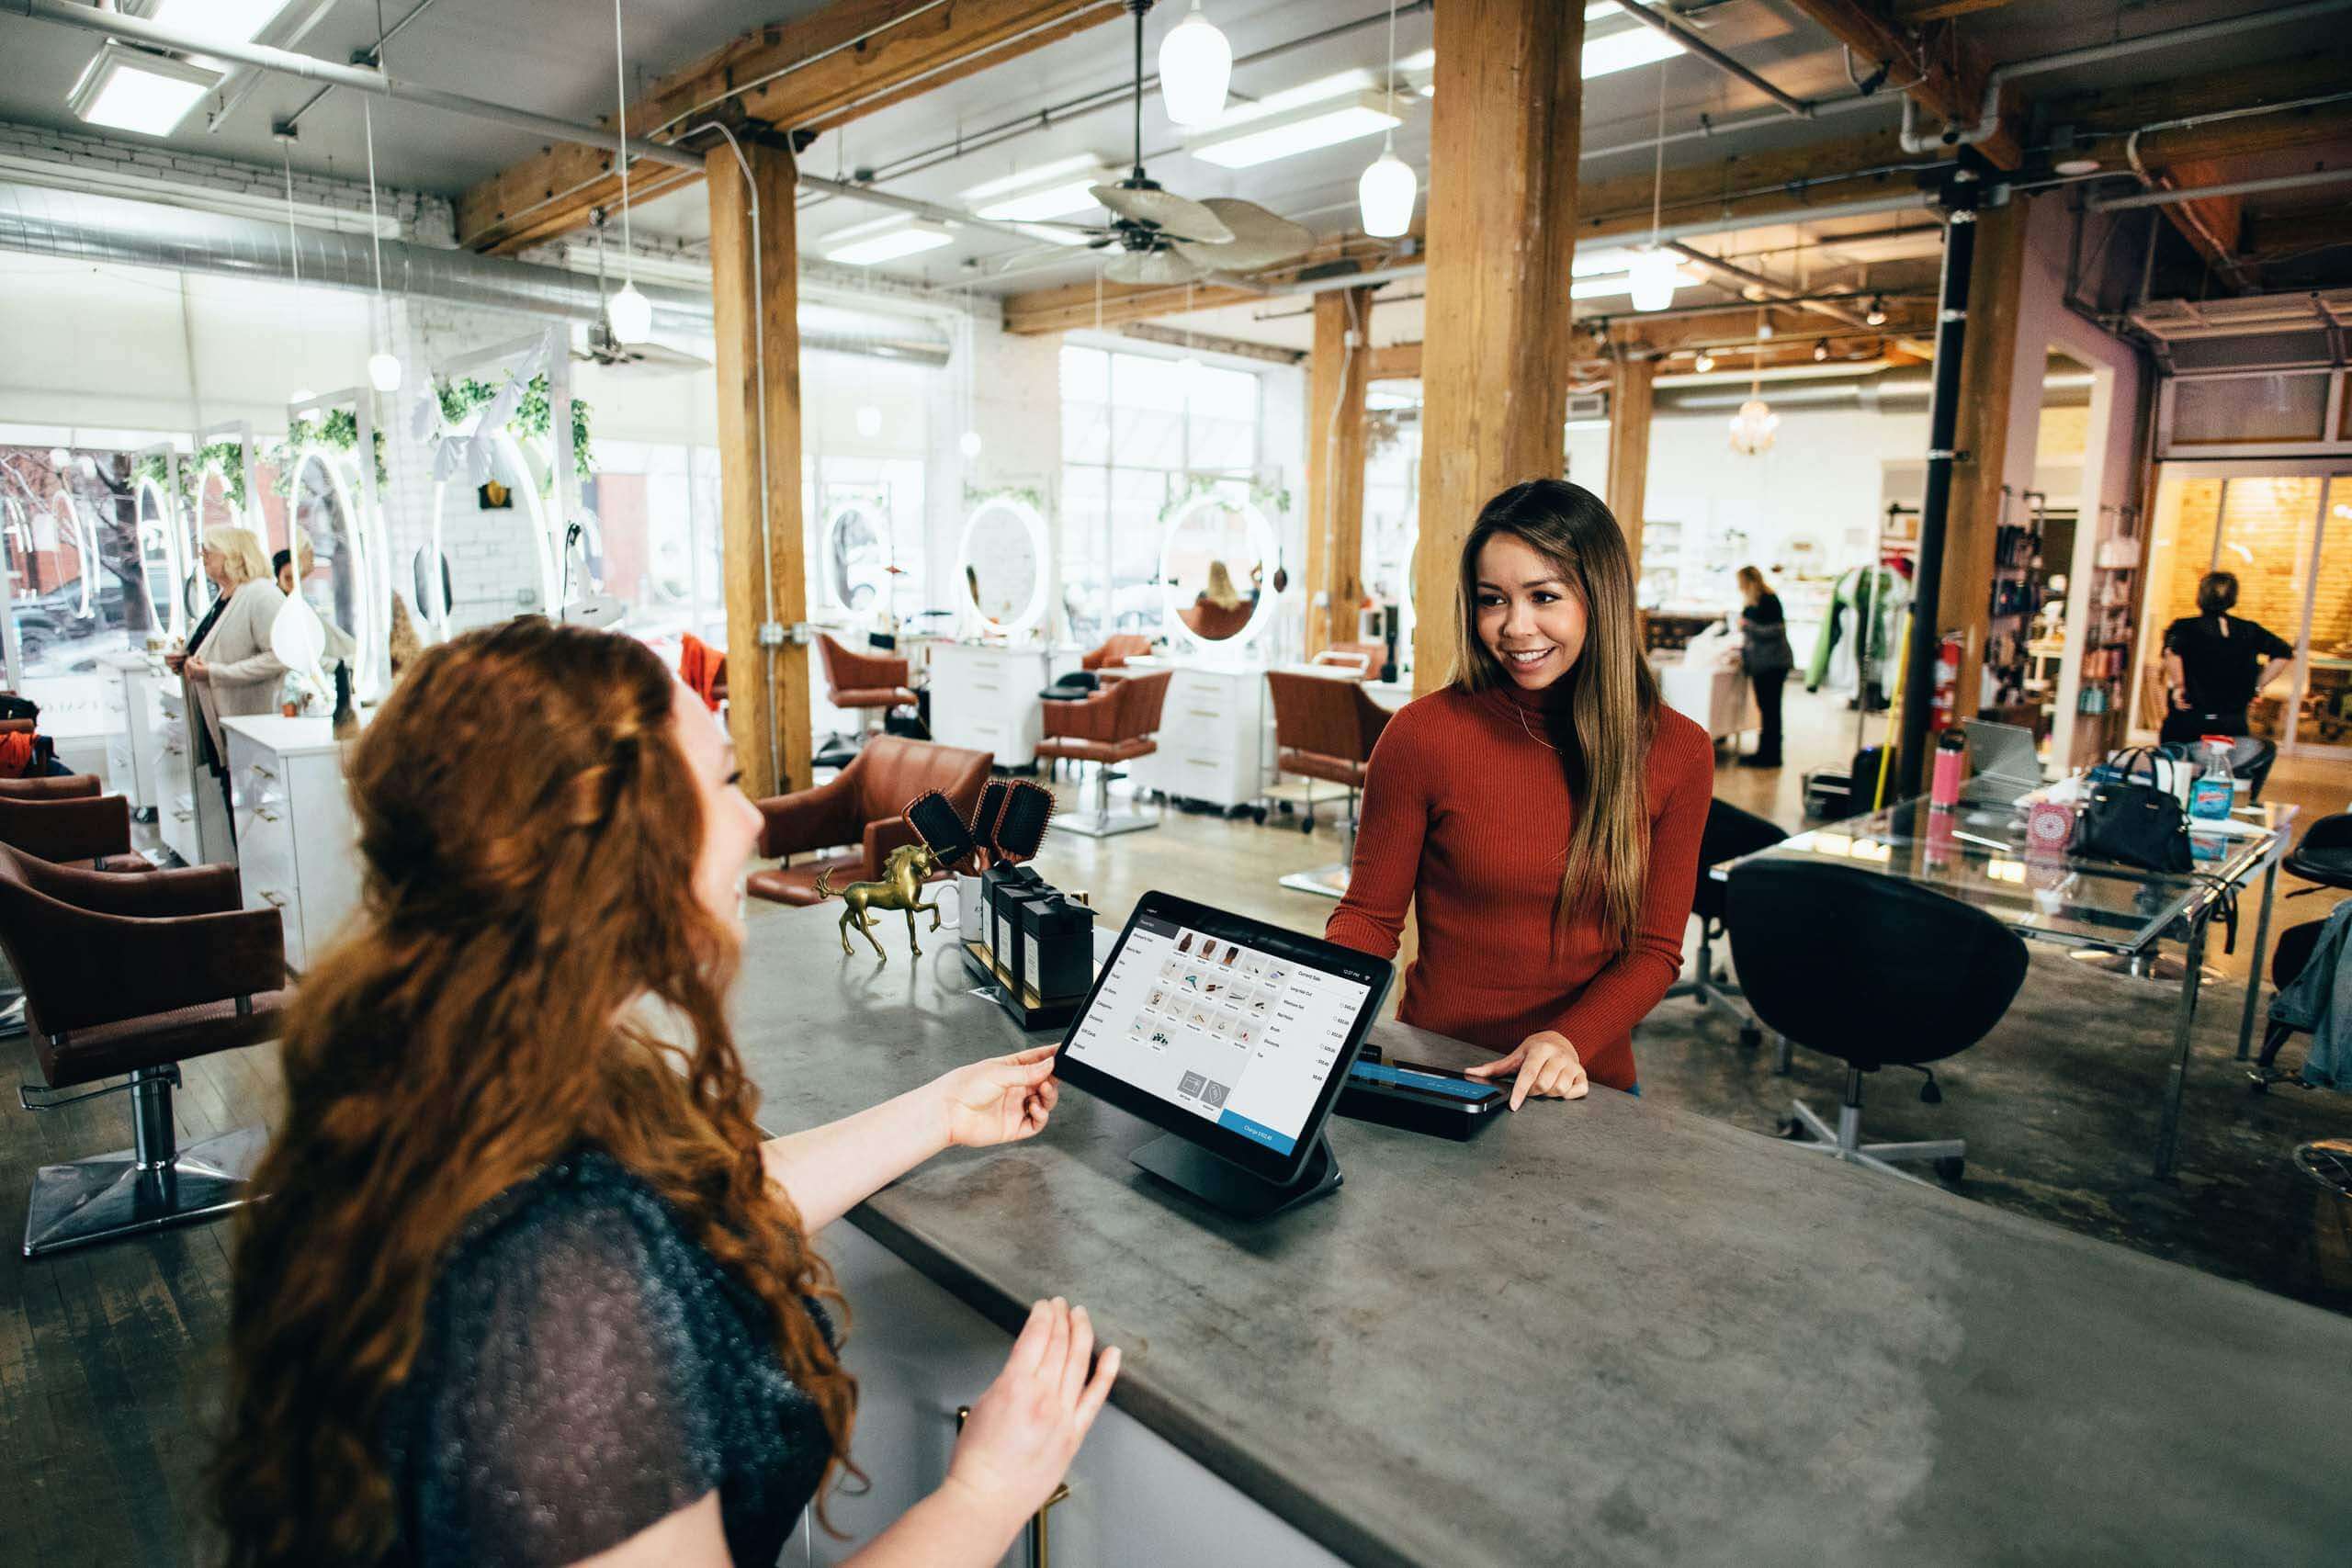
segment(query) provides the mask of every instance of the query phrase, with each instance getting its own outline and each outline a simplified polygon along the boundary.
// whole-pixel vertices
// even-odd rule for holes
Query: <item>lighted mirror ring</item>
[[[967,599],[988,629],[1011,637],[1030,630],[1042,620],[1048,604],[1051,573],[1048,570],[1046,525],[1040,512],[1026,502],[1008,495],[984,499],[967,516],[958,543],[959,580],[963,582]],[[1017,617],[1001,622],[989,620],[985,609],[972,595],[973,546],[980,522],[992,513],[1008,513],[1020,523],[1028,537],[1035,565],[1034,580],[1029,600]]]
[[[163,547],[167,604],[155,600],[150,585],[151,610],[167,613],[164,634],[174,638],[184,637],[187,627],[184,596],[179,591],[184,576],[177,516],[165,487],[151,476],[140,479],[133,495],[142,585],[145,581],[147,568],[146,547],[152,535]],[[157,507],[152,519],[146,511],[152,495]]]
[[[62,538],[69,540],[77,558],[77,581],[81,589],[79,606],[71,613],[75,619],[87,619],[93,615],[92,583],[99,568],[95,525],[85,521],[80,508],[62,491],[51,498],[49,513]]]
[[[539,492],[538,475],[523,446],[508,432],[502,430],[493,437],[498,452],[507,457],[523,483],[512,491],[521,497],[528,518],[527,525],[537,546],[544,612],[553,616],[562,608],[556,602],[559,590],[555,576],[557,542],[550,533],[547,500]],[[471,484],[462,472],[434,483],[431,543],[434,557],[446,567],[447,559],[443,531],[447,491],[451,482]],[[446,639],[448,634],[448,609],[437,616],[430,616],[437,635]],[[492,472],[495,478],[497,467],[493,461]]]
[[[1278,545],[1272,525],[1253,501],[1233,502],[1211,491],[1193,497],[1170,515],[1164,529],[1159,563],[1165,626],[1170,636],[1182,638],[1201,653],[1238,652],[1247,649],[1267,626],[1279,594],[1272,587],[1271,577]],[[1231,638],[1204,639],[1180,616],[1180,592],[1173,571],[1173,549],[1183,528],[1195,513],[1212,508],[1238,513],[1246,525],[1258,566],[1266,569],[1267,577],[1249,621]]]
[[[302,532],[299,517],[304,468],[314,461],[324,470],[342,521],[343,541],[352,551],[352,567],[356,581],[355,625],[348,628],[356,654],[353,677],[365,682],[373,668],[372,653],[377,645],[374,587],[368,550],[368,520],[363,517],[356,485],[356,458],[348,458],[324,446],[312,445],[300,449],[294,458],[287,513],[288,547],[299,563]]]
[[[835,502],[826,513],[818,535],[821,571],[826,600],[832,608],[853,614],[861,613],[861,607],[851,601],[851,584],[842,581],[832,541],[834,533],[845,517],[863,514],[872,517],[888,517],[888,510],[881,495],[863,495]],[[876,597],[888,603],[891,597],[887,558],[884,581]],[[887,558],[888,539],[883,541]]]

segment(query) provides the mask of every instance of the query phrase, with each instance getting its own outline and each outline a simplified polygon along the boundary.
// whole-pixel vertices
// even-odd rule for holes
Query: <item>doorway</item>
[[[2172,462],[2160,467],[2149,552],[2133,711],[2136,728],[2153,731],[2161,724],[2166,697],[2161,663],[2164,629],[2177,618],[2196,614],[2196,583],[2209,570],[2233,571],[2241,584],[2233,616],[2256,623],[2294,646],[2292,670],[2258,694],[2248,715],[2251,732],[2277,743],[2282,755],[2352,759],[2352,459],[2234,463]]]

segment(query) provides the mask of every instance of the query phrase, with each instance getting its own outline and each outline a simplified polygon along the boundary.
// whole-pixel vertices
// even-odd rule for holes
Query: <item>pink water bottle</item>
[[[1939,737],[1931,781],[1930,804],[1933,808],[1951,809],[1958,805],[1964,771],[1964,737],[1956,730],[1947,729]]]

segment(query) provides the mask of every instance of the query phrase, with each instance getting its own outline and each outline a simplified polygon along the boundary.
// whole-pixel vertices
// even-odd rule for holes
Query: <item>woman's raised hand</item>
[[[1052,1075],[1057,1045],[1047,1044],[968,1065],[934,1080],[947,1145],[984,1146],[1027,1138],[1043,1130],[1058,1098],[1058,1087]]]
[[[1564,1035],[1553,1031],[1542,1031],[1529,1036],[1518,1048],[1498,1060],[1467,1069],[1467,1077],[1485,1079],[1509,1076],[1516,1078],[1510,1107],[1516,1111],[1530,1097],[1575,1099],[1586,1097],[1589,1088],[1588,1075],[1575,1048]]]
[[[1063,1477],[1105,1400],[1119,1369],[1120,1351],[1108,1347],[1095,1359],[1093,1328],[1086,1310],[1057,1298],[1035,1303],[1001,1373],[973,1406],[954,1453],[944,1490],[960,1494],[1009,1532],[1043,1506]]]

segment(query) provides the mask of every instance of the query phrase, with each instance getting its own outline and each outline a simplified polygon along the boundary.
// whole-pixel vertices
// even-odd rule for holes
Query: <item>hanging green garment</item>
[[[1894,655],[1896,620],[1906,596],[1905,585],[1896,574],[1883,567],[1852,569],[1837,581],[1807,672],[1807,691],[1817,691],[1826,677],[1834,649],[1845,632],[1844,626],[1849,613],[1853,618],[1857,661],[1861,687],[1882,680],[1883,668]]]

